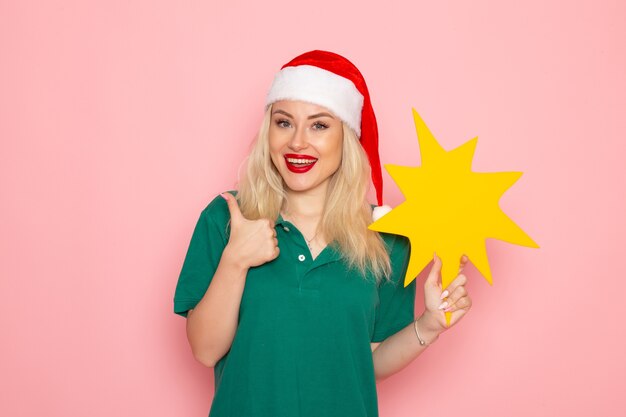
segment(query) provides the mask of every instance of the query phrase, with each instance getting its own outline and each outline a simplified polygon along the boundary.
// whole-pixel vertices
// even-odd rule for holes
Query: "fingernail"
[[[448,312],[453,309],[451,308],[453,307],[449,307],[445,309],[444,308],[444,312]]]
[[[442,303],[438,308],[440,309],[444,309],[448,306],[448,302],[446,301]]]
[[[449,292],[450,291],[446,290],[441,294],[440,299],[444,299],[445,298],[449,295]]]

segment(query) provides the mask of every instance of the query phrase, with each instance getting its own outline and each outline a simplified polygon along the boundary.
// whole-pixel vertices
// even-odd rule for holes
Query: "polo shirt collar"
[[[342,260],[342,255],[336,245],[331,243],[315,258],[314,263],[312,267],[315,268],[328,263]],[[279,213],[274,226],[284,228],[286,225],[288,229],[293,228],[297,229],[295,225],[287,220],[284,219],[280,213]]]

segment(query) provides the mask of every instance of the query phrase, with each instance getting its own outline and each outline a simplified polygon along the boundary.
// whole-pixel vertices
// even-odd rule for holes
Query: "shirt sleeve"
[[[383,238],[389,242],[391,268],[392,268],[390,280],[382,280],[378,288],[379,303],[376,313],[372,342],[381,342],[413,322],[414,318],[416,280],[412,281],[408,286],[404,288],[404,281],[410,253],[410,246],[407,238],[393,234],[391,238]]]
[[[204,295],[207,290],[221,258],[222,253],[228,241],[227,230],[229,215],[226,201],[221,196],[217,196],[201,213],[194,229],[178,280],[174,297],[174,312],[186,318],[188,310],[194,308]]]

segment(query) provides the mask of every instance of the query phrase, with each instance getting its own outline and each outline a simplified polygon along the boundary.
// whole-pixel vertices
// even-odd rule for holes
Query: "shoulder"
[[[214,197],[202,211],[200,215],[200,220],[210,225],[217,226],[226,236],[230,218],[230,214],[226,200],[218,194],[218,195]],[[225,192],[237,195],[237,191],[230,190]]]
[[[407,263],[410,252],[410,242],[408,238],[404,236],[380,232],[379,235],[380,235],[385,245],[393,269],[400,268]]]
[[[399,251],[407,251],[410,246],[409,239],[405,236],[386,233],[380,233],[380,235],[388,249],[388,253]]]
[[[397,253],[399,252],[402,253],[408,252],[409,248],[410,248],[409,239],[405,236],[387,233],[382,232],[378,232],[384,243],[387,250],[388,254]],[[370,204],[372,212],[377,205]]]
[[[202,211],[202,216],[211,216],[226,217],[227,219],[230,217],[227,203],[225,199],[219,194],[214,197]],[[237,195],[237,191],[229,190],[222,193],[229,193],[235,196]]]

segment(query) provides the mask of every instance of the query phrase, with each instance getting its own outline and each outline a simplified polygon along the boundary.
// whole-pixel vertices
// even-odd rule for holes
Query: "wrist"
[[[229,270],[237,275],[243,274],[245,276],[249,270],[250,266],[246,264],[245,260],[238,256],[236,254],[228,244],[224,250],[221,257],[220,262],[223,266]]]
[[[421,338],[425,340],[429,344],[435,341],[439,336],[445,329],[440,326],[435,317],[431,316],[426,310],[422,315],[415,320],[417,328],[418,327]]]

